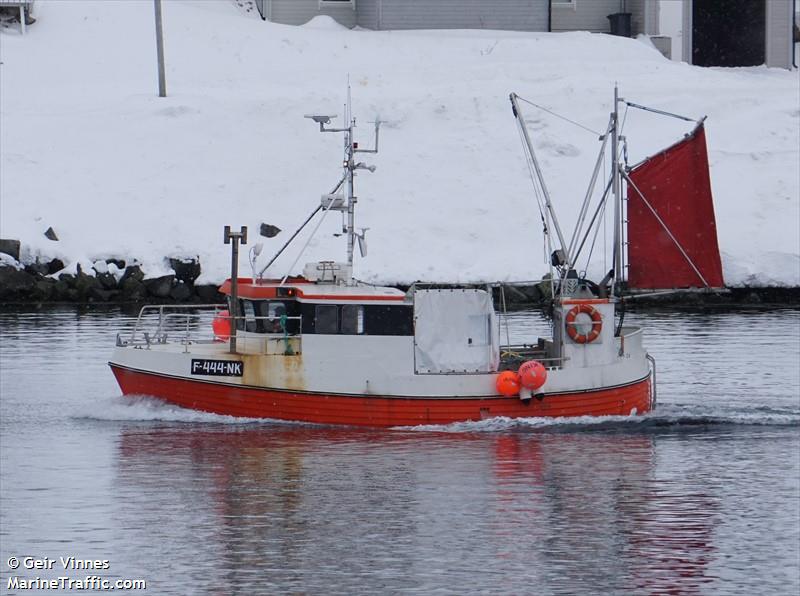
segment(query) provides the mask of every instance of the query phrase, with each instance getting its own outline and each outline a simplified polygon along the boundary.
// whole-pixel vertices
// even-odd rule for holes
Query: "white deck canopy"
[[[471,373],[496,371],[499,363],[499,339],[491,295],[486,290],[456,288],[452,289],[427,289],[414,291],[415,353],[415,373],[422,374]]]

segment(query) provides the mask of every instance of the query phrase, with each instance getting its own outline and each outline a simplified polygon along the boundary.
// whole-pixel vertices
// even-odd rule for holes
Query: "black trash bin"
[[[610,22],[610,33],[613,35],[628,37],[632,37],[631,17],[631,13],[625,12],[619,12],[607,16]]]

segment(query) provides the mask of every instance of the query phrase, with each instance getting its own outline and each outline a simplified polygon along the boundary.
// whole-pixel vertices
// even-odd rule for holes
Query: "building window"
[[[355,9],[355,0],[319,0],[319,8],[329,7],[334,6],[341,7],[345,7]]]
[[[576,4],[576,0],[551,0],[551,5],[555,7],[560,7],[575,8]]]
[[[360,305],[347,305],[342,306],[341,323],[341,334],[363,334],[364,330],[364,308]]]
[[[338,306],[334,305],[317,305],[315,308],[315,333],[320,334],[334,334],[338,333]]]

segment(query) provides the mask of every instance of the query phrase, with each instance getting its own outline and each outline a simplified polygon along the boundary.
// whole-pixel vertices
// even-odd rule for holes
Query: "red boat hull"
[[[627,385],[588,391],[546,395],[542,400],[534,398],[525,403],[517,397],[471,398],[421,398],[318,394],[245,387],[165,376],[121,367],[111,364],[111,368],[124,395],[150,395],[181,407],[224,415],[252,418],[264,418],[315,423],[383,427],[475,421],[493,417],[564,417],[643,414],[651,409],[651,381],[650,376]]]

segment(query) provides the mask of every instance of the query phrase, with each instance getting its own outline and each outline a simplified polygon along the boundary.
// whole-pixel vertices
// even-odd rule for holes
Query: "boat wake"
[[[89,410],[75,412],[72,417],[77,419],[118,422],[152,422],[222,424],[236,425],[271,424],[287,424],[283,421],[255,418],[245,418],[216,414],[178,407],[152,397],[145,396],[131,397],[118,396],[108,400],[101,408],[95,405]]]
[[[435,425],[399,426],[392,429],[407,431],[464,433],[469,432],[537,432],[679,432],[706,427],[737,426],[800,427],[800,410],[765,407],[741,408],[713,408],[690,404],[663,404],[656,412],[644,415],[558,418],[541,417],[519,418],[496,417],[480,421]],[[74,412],[71,418],[98,421],[148,423],[172,423],[281,426],[327,426],[304,422],[257,418],[246,418],[215,414],[182,408],[148,396],[130,397],[115,396],[102,405]]]
[[[738,426],[763,427],[800,427],[800,411],[796,410],[765,407],[711,410],[707,407],[686,404],[660,405],[656,412],[643,415],[619,416],[552,418],[547,417],[513,418],[500,417],[472,422],[461,422],[443,425],[426,425],[398,427],[409,431],[465,433],[470,432],[536,431],[549,432],[572,432],[589,431],[612,432],[679,432],[706,427]]]

